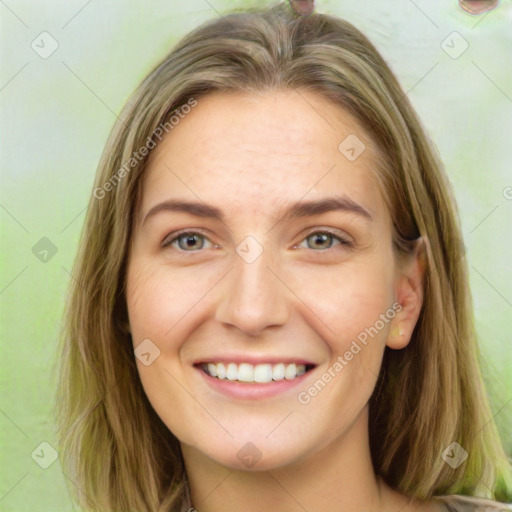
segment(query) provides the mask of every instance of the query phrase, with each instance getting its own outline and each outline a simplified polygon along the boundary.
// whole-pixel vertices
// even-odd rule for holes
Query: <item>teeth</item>
[[[215,365],[212,366],[216,366],[216,370],[217,374],[216,377],[220,379],[225,379],[226,377],[226,370],[224,364],[220,363],[221,364]]]
[[[227,369],[227,379],[232,380],[230,381],[238,380],[238,368],[236,364],[234,363],[229,363]]]
[[[238,366],[238,379],[239,381],[248,382],[253,382],[254,378],[254,367],[250,364],[243,363]]]
[[[273,366],[272,372],[273,376],[273,380],[277,381],[282,380],[284,379],[285,375],[285,366],[282,362],[278,364]]]
[[[296,377],[296,372],[297,374],[296,367],[294,364],[288,364],[285,369],[285,379],[290,380]]]
[[[211,363],[210,362],[207,366],[208,372],[211,376],[216,377],[217,377],[217,366]]]
[[[261,383],[272,382],[272,365],[268,364],[260,364],[255,366],[254,373],[254,381]]]
[[[231,381],[267,383],[274,381],[287,380],[292,380],[306,372],[306,365],[292,363],[290,364],[280,363],[272,365],[270,364],[262,364],[254,365],[247,363],[242,363],[238,365],[235,363],[230,363],[226,365],[222,363],[209,363],[202,366],[203,370],[210,376],[223,380],[227,379]]]

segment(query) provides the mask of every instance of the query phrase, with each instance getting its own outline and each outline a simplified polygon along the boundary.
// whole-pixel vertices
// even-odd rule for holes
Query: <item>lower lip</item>
[[[220,392],[233,398],[257,400],[272,397],[287,392],[304,381],[314,369],[312,369],[302,375],[290,380],[285,379],[278,381],[274,381],[267,383],[250,383],[235,381],[231,381],[227,379],[218,379],[207,374],[200,368],[196,368],[205,380],[208,385],[216,391]]]

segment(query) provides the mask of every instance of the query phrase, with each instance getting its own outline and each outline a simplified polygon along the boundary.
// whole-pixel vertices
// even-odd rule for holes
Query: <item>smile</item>
[[[293,380],[303,375],[313,367],[312,365],[289,363],[265,364],[258,364],[254,365],[249,363],[205,363],[200,366],[206,374],[217,379],[250,383],[269,383],[274,381],[289,380]]]

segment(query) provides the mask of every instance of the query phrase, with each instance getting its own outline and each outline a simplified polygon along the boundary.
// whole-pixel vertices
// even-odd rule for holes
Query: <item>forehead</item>
[[[367,132],[362,129],[355,119],[333,103],[317,93],[291,90],[282,90],[263,93],[213,93],[199,99],[196,107],[182,119],[153,151],[144,177],[141,210],[141,215],[157,202],[167,200],[169,196],[199,200],[218,205],[223,209],[233,208],[260,214],[264,206],[270,215],[283,203],[335,194],[348,194],[352,200],[364,203],[375,216],[381,216],[385,210],[375,176],[378,151]]]

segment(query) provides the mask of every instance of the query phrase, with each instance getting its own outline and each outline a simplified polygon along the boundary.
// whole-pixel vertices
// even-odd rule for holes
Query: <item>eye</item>
[[[188,252],[194,252],[204,248],[205,242],[208,238],[201,233],[192,231],[185,231],[187,232],[174,233],[169,236],[162,244],[163,248],[173,245],[177,243],[179,249]]]
[[[173,233],[166,238],[162,244],[162,249],[173,245],[178,249],[185,252],[195,252],[205,248],[206,241],[211,243],[205,235],[199,232],[193,231],[181,231],[183,232]],[[353,247],[353,242],[342,236],[326,230],[311,232],[304,240],[307,244],[307,249],[313,249],[318,252],[323,252],[332,249],[334,245],[343,246],[349,248]],[[337,240],[337,244],[333,243]]]
[[[337,240],[339,243],[334,245],[339,245],[351,248],[353,246],[353,242],[341,236],[326,230],[327,231],[316,231],[308,235],[304,240],[307,244],[307,248],[311,249],[320,250],[328,250],[333,248],[333,241]],[[313,243],[309,243],[310,239]]]

